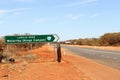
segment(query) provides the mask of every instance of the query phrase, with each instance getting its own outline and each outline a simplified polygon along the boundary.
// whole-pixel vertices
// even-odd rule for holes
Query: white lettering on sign
[[[46,41],[46,39],[33,39],[34,42]]]
[[[32,42],[32,39],[23,39],[22,42]]]
[[[20,36],[18,37],[16,38],[18,39],[27,39],[27,36]]]
[[[30,36],[27,38],[32,38],[32,39],[36,37],[34,36]]]
[[[7,40],[8,44],[10,42],[14,42],[12,43],[16,42],[17,43],[22,41],[20,40]]]

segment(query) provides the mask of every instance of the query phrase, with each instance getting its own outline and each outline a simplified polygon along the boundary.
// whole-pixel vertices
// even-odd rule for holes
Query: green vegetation
[[[120,32],[116,33],[106,33],[99,38],[91,38],[79,39],[69,40],[66,42],[70,42],[70,44],[84,45],[95,46],[120,46]]]
[[[113,46],[120,46],[120,32],[118,33],[107,33],[100,37],[99,41],[100,45],[106,46],[110,46],[108,45]]]

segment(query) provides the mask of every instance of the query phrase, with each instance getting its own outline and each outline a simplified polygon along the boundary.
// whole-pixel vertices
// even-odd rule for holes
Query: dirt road
[[[11,64],[1,64],[0,67],[0,80],[120,80],[120,71],[118,70],[113,69],[109,67],[96,63],[93,61],[86,59],[82,57],[76,56],[72,54],[69,53],[72,53],[68,51],[62,50],[63,52],[65,51],[66,53],[67,54],[63,54],[62,61],[61,63],[55,62],[54,61],[54,50],[48,46],[43,46],[42,48],[36,49],[31,52],[37,56],[34,61],[29,61],[23,60],[22,62]],[[8,76],[7,77],[4,75],[8,74]]]

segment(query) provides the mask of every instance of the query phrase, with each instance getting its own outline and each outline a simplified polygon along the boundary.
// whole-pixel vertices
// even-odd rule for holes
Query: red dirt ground
[[[120,71],[97,63],[88,59],[71,54],[72,53],[68,51],[63,49],[62,50],[63,54],[64,52],[66,53],[62,55],[62,63],[54,62],[54,49],[48,46],[43,46],[42,48],[36,49],[35,49],[31,52],[37,56],[35,60],[33,61],[27,61],[23,60],[22,62],[10,64],[1,64],[0,67],[0,80],[120,80]],[[7,74],[8,74],[8,77],[4,76]]]

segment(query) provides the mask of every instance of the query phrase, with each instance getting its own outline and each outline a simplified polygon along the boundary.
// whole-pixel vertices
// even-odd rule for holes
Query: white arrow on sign
[[[53,35],[55,39],[54,38],[54,42],[57,42],[59,39],[59,37],[55,34]]]

